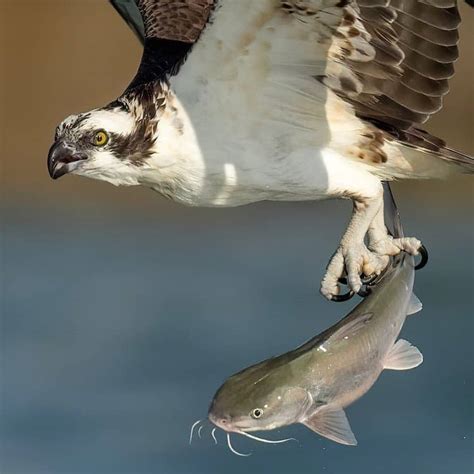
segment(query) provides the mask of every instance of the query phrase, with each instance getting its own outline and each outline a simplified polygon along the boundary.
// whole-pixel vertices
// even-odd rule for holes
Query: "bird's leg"
[[[321,285],[321,292],[326,298],[330,299],[339,293],[338,279],[345,273],[347,274],[347,281],[351,290],[358,292],[362,285],[361,274],[369,275],[380,273],[388,263],[388,256],[375,253],[369,250],[363,241],[374,219],[379,212],[383,212],[383,193],[381,185],[376,194],[369,198],[354,198],[352,216],[348,226],[335,253],[329,263]]]
[[[418,239],[411,237],[393,238],[388,232],[384,222],[383,205],[369,227],[367,235],[368,239],[368,246],[369,250],[382,257],[387,259],[387,264],[389,256],[394,256],[404,251],[412,255],[417,255],[422,244]]]

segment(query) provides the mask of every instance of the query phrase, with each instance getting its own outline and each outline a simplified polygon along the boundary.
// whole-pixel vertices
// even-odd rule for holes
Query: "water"
[[[235,448],[254,455],[241,459],[228,452],[222,432],[215,447],[206,427],[202,439],[188,445],[189,428],[196,419],[205,417],[212,395],[225,378],[252,363],[290,349],[334,323],[356,303],[337,304],[324,301],[315,289],[348,215],[348,207],[334,203],[261,205],[231,210],[187,210],[173,207],[171,212],[142,213],[98,205],[95,210],[68,206],[12,205],[4,212],[3,259],[1,465],[3,474],[71,474],[292,473],[380,473],[459,474],[472,472],[472,284],[472,223],[451,208],[421,215],[408,201],[401,205],[406,228],[424,239],[431,257],[428,267],[417,275],[416,292],[424,304],[424,311],[408,319],[401,335],[421,349],[426,360],[417,370],[403,372],[385,371],[370,392],[346,411],[360,445],[355,448],[340,446],[314,434],[302,426],[289,427],[268,437],[295,436],[300,442],[269,446],[234,437]]]

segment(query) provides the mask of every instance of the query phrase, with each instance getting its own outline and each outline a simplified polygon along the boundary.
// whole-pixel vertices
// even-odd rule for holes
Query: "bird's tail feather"
[[[421,129],[413,127],[404,132],[404,144],[411,146],[421,151],[437,155],[441,159],[459,166],[460,167],[459,171],[465,173],[471,174],[474,173],[474,157],[459,151],[453,149],[447,146],[443,140]]]
[[[474,174],[474,157],[462,152],[457,151],[447,146],[443,140],[423,130],[411,126],[409,129],[403,130],[391,128],[384,130],[387,141],[399,147],[405,160],[409,163],[409,167],[401,162],[393,161],[394,167],[389,172],[392,178],[425,179],[442,178],[455,174]]]
[[[446,146],[443,150],[445,152],[441,156],[442,158],[452,162],[460,166],[464,173],[473,174],[474,172],[474,157],[450,148]]]

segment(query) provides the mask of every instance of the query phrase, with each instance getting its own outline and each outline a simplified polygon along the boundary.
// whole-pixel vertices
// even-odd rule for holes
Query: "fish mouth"
[[[237,434],[262,443],[277,444],[285,443],[291,441],[298,441],[294,438],[277,439],[277,440],[264,438],[251,434],[252,431],[266,431],[265,428],[250,427],[248,428],[239,428],[236,423],[230,423],[230,417],[219,417],[209,412],[208,416],[208,420],[216,426],[211,430],[211,435],[216,445],[217,443],[217,439],[215,433],[216,427],[222,429],[226,434],[227,444],[231,452],[239,456],[247,457],[251,455],[251,453],[243,453],[236,450],[233,446],[231,440],[231,434]],[[202,421],[200,419],[191,426],[190,443],[192,443],[193,431],[197,425]],[[198,430],[199,437],[202,426],[201,426]]]
[[[217,427],[228,433],[244,434],[249,432],[260,431],[267,429],[256,426],[249,426],[244,424],[238,420],[234,420],[229,417],[217,416],[209,413],[208,417],[209,421]]]
[[[231,421],[230,417],[221,416],[217,416],[211,413],[209,413],[208,417],[209,421],[217,427],[227,432],[238,432]]]

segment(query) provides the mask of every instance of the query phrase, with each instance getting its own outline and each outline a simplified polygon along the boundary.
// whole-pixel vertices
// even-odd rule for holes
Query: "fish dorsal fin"
[[[309,428],[322,436],[342,444],[355,446],[357,445],[357,441],[351,429],[344,410],[340,408],[324,408],[301,422]]]
[[[345,323],[339,328],[329,337],[329,341],[333,340],[332,341],[344,339],[348,339],[366,326],[366,324],[373,318],[373,313],[369,312],[356,317],[351,321]]]
[[[384,365],[384,369],[401,370],[406,370],[414,368],[421,364],[423,361],[423,356],[418,349],[407,341],[400,338],[392,347],[388,353]]]
[[[407,314],[407,315],[411,315],[416,313],[422,310],[423,306],[421,302],[418,298],[413,292],[411,296],[408,307]]]

